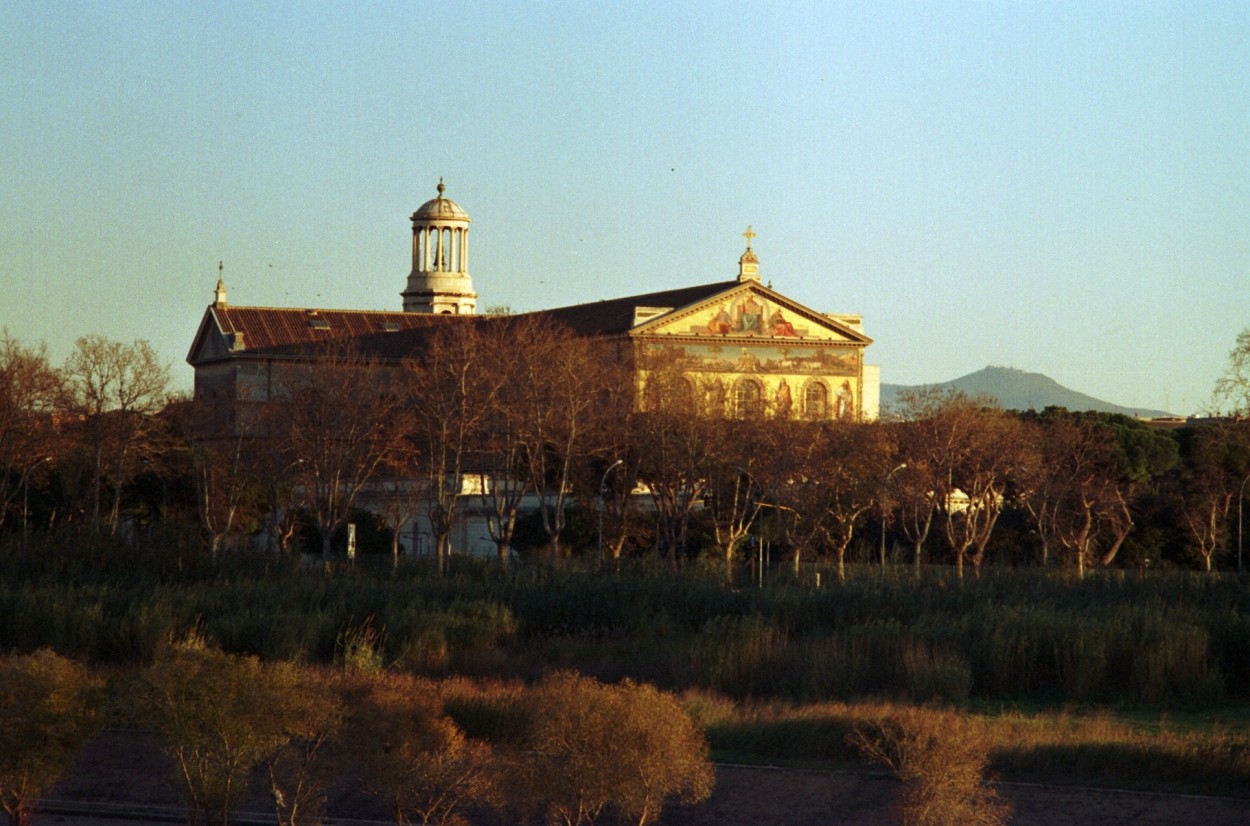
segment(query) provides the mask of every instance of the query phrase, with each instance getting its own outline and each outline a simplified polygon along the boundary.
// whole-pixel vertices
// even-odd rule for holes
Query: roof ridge
[[[666,289],[640,294],[601,299],[539,310],[530,311],[536,313],[553,312],[610,303],[623,303],[647,299],[658,296],[673,295],[719,288],[727,289],[741,285],[736,279],[728,280],[699,285]]]
[[[259,305],[241,305],[231,304],[224,308],[219,308],[209,304],[209,308],[223,309],[227,311],[242,310],[256,310],[303,313],[312,312],[365,314],[380,315],[422,315],[402,310],[380,310],[310,307],[275,307]]]

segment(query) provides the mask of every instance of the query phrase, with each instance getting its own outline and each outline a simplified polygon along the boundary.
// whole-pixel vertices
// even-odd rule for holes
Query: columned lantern
[[[404,312],[443,314],[475,314],[477,296],[469,272],[469,216],[457,203],[444,197],[445,187],[441,179],[437,187],[438,196],[419,207],[412,215],[412,269],[408,277],[407,287],[402,294]]]

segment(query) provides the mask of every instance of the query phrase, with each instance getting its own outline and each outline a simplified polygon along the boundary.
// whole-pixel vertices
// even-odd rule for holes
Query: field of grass
[[[679,572],[643,565],[623,570],[518,567],[508,572],[460,559],[442,579],[426,568],[310,570],[287,558],[227,555],[214,562],[186,546],[139,549],[102,541],[86,546],[39,541],[26,553],[8,546],[0,560],[0,650],[24,652],[46,647],[95,665],[149,663],[164,644],[193,630],[224,651],[295,663],[361,665],[443,680],[458,677],[483,685],[517,685],[559,668],[611,680],[630,678],[679,693],[723,761],[837,766],[857,760],[845,737],[853,724],[901,704],[961,709],[991,744],[991,769],[1010,777],[1057,777],[1097,785],[1236,794],[1250,787],[1250,585],[1234,577],[1181,573],[1110,572],[1078,580],[1037,571],[989,570],[979,578],[957,579],[944,569],[853,570],[844,584],[810,570],[795,578],[779,571],[766,587],[726,585],[722,570]]]

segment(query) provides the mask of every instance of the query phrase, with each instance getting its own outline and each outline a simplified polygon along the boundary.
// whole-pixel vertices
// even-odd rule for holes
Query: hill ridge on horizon
[[[905,385],[881,383],[881,403],[883,410],[897,404],[899,393],[906,390],[923,389],[956,390],[971,396],[981,396],[993,399],[1005,409],[1041,411],[1047,407],[1062,407],[1072,411],[1088,411],[1114,413],[1143,418],[1172,417],[1176,414],[1162,410],[1121,406],[1065,387],[1044,374],[1013,367],[988,365],[978,371],[944,382]]]

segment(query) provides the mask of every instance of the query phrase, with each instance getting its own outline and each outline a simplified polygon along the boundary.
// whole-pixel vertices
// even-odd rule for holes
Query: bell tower
[[[412,214],[412,269],[407,280],[407,288],[401,293],[404,312],[443,314],[475,314],[477,295],[474,291],[468,269],[469,244],[468,240],[470,217],[453,201],[443,197],[446,188],[440,178],[435,199],[426,202]]]

